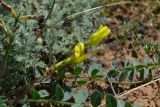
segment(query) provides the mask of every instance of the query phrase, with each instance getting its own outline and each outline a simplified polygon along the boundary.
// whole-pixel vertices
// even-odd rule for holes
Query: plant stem
[[[15,38],[15,34],[13,34],[17,31],[16,30],[14,31],[15,28],[19,28],[17,26],[19,20],[17,19],[19,19],[19,15],[15,18],[15,22],[12,30],[12,33],[8,32],[8,29],[6,33],[6,31],[4,31],[6,35],[6,38],[9,38],[9,43],[7,45],[3,60],[2,59],[2,63],[0,69],[0,80],[4,78],[3,77],[5,74],[6,69],[8,61],[8,59],[11,47],[12,47],[13,42]],[[2,21],[4,22],[3,19]]]
[[[108,78],[108,74],[107,73],[106,77],[110,85],[112,90],[115,97],[117,97],[117,95],[113,86],[112,81],[111,83],[109,76]]]
[[[5,74],[6,67],[8,62],[9,51],[10,51],[12,45],[12,41],[11,40],[7,47],[5,53],[1,66],[0,77],[1,80]]]
[[[53,2],[50,10],[49,11],[49,12],[44,22],[44,25],[46,23],[52,12],[53,8],[55,4],[55,0],[53,0]]]
[[[25,101],[25,102],[32,103],[50,103],[58,105],[59,104],[70,106],[73,106],[71,105],[75,104],[77,103],[70,102],[58,101],[50,99],[46,100],[48,99],[40,99],[36,100],[32,99],[29,99]],[[23,101],[20,103],[24,103]],[[87,105],[87,107],[88,107],[88,106]]]

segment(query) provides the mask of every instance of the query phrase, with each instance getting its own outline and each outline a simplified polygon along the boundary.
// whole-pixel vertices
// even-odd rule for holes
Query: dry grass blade
[[[136,2],[118,2],[120,3],[107,4],[109,5],[101,6],[103,5],[99,6],[89,9],[79,12],[76,13],[68,16],[66,17],[54,24],[55,26],[58,22],[59,23],[67,19],[72,18],[79,15],[92,11],[103,8],[103,7],[107,7],[119,5],[128,4],[138,4],[147,6],[149,4],[144,4]]]
[[[147,83],[132,89],[116,96],[119,98],[120,98],[130,93],[139,89],[143,87],[145,87],[155,82],[160,81],[160,78],[158,78],[156,79],[151,81]]]

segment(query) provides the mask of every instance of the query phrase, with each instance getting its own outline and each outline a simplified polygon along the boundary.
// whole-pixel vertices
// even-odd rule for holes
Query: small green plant
[[[59,0],[62,2],[57,2],[54,0],[48,0],[42,1],[38,0],[20,1],[14,1],[16,5],[20,2],[18,7],[16,10],[11,6],[2,0],[0,0],[0,5],[5,12],[0,18],[0,40],[3,42],[0,42],[0,107],[23,105],[21,106],[32,106],[57,106],[64,107],[62,106],[81,107],[96,107],[100,106],[115,107],[140,107],[139,105],[121,100],[116,90],[118,90],[120,84],[130,84],[135,86],[139,86],[137,84],[145,83],[152,80],[159,78],[159,71],[155,73],[151,71],[155,68],[159,68],[159,45],[146,44],[145,49],[146,53],[153,59],[153,62],[147,57],[144,64],[137,60],[134,61],[126,60],[124,66],[121,66],[118,62],[114,61],[107,73],[103,72],[102,64],[92,63],[93,62],[86,63],[87,55],[86,50],[97,45],[107,36],[111,33],[110,29],[107,26],[99,25],[100,22],[96,22],[96,19],[102,12],[95,12],[92,24],[89,20],[93,14],[87,12],[85,17],[76,16],[77,20],[71,20],[70,14],[81,11],[84,9],[93,7],[101,3],[96,0],[89,1],[69,0],[71,1]],[[107,84],[111,87],[112,92],[104,91],[96,85],[97,80]],[[128,33],[138,26],[136,22],[134,26],[124,22],[124,29]],[[8,96],[12,98],[12,102],[5,100]],[[91,35],[92,32],[96,30],[100,26],[97,32]],[[112,3],[117,0],[110,0],[107,2]],[[90,29],[91,32],[86,32],[86,28]],[[22,93],[17,95],[17,90]],[[72,9],[68,8],[72,6]],[[97,26],[94,28],[91,26]],[[92,88],[85,88],[90,87]]]

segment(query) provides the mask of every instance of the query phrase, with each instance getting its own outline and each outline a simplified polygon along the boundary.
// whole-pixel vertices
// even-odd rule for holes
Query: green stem
[[[57,104],[61,104],[70,106],[76,103],[67,102],[61,101],[56,101]]]
[[[8,62],[8,58],[10,50],[11,49],[14,38],[11,38],[5,52],[3,60],[1,66],[1,70],[0,74],[1,72],[0,79],[2,79],[5,74],[6,67]],[[10,35],[9,35],[10,38],[12,36]],[[7,37],[8,37],[8,36],[7,36]]]
[[[5,32],[7,39],[9,36],[9,43],[7,45],[3,60],[2,59],[2,63],[0,69],[0,80],[4,78],[3,77],[5,74],[6,69],[8,61],[9,53],[12,46],[13,42],[15,38],[15,35],[10,33],[11,32]],[[13,29],[16,28],[19,21],[19,19],[20,13],[15,19],[15,20],[14,24]]]
[[[25,101],[25,102],[32,103],[48,103],[59,104],[71,106],[72,105],[76,103],[67,102],[61,101],[52,100],[50,99],[46,100],[48,99],[40,99],[36,100],[32,99],[29,99]],[[20,102],[23,103],[24,103],[24,102]]]

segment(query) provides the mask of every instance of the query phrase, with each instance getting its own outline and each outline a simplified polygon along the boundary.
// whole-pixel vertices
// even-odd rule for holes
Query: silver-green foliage
[[[88,12],[83,14],[72,17],[66,20],[61,20],[64,18],[75,13],[89,9],[101,5],[99,0],[62,0],[54,0],[56,1],[52,12],[46,23],[48,27],[41,32],[33,30],[37,28],[40,30],[39,26],[43,21],[41,22],[37,20],[20,21],[19,25],[20,27],[17,33],[9,55],[7,67],[7,74],[11,74],[12,77],[7,76],[8,79],[11,80],[11,78],[20,78],[19,73],[23,73],[25,78],[27,79],[30,74],[27,72],[32,71],[36,78],[36,73],[33,71],[40,71],[38,70],[46,67],[44,66],[49,66],[57,61],[56,55],[59,55],[58,57],[62,57],[60,55],[66,55],[71,52],[71,48],[78,42],[86,40],[92,33],[96,30],[100,23],[99,19],[102,12],[101,10],[97,10]],[[8,3],[16,9],[17,14],[24,15],[28,15],[43,14],[45,20],[50,10],[53,0],[23,0],[23,1],[20,0],[16,1],[8,1]],[[5,49],[5,34],[0,30],[0,43],[0,61],[2,61],[4,55]],[[14,19],[7,14],[3,14],[3,17],[8,26],[8,29],[12,29],[14,23]],[[37,38],[42,38],[42,42],[37,42]],[[12,79],[15,81],[12,83],[16,83],[18,79]]]

